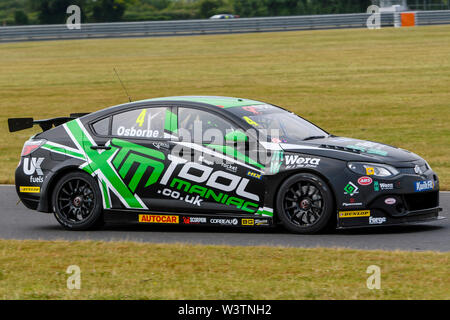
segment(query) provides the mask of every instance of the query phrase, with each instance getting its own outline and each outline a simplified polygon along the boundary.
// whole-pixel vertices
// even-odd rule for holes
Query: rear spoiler
[[[35,120],[32,118],[9,118],[8,123],[9,131],[14,132],[31,128],[35,125],[39,125],[44,132],[50,129],[54,126],[58,126],[75,119],[89,114],[90,113],[74,113],[67,117],[61,117],[46,119],[39,120]]]

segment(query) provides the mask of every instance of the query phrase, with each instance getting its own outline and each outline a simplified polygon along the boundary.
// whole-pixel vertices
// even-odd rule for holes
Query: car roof
[[[267,103],[249,99],[237,98],[233,97],[211,96],[173,96],[175,97],[170,97],[156,98],[138,101],[135,103],[155,102],[162,101],[160,102],[167,101],[192,102],[197,103],[207,104],[213,106],[221,108],[225,108],[240,107],[254,105],[262,105]]]
[[[173,96],[171,97],[164,97],[135,101],[110,107],[90,113],[82,117],[87,121],[91,121],[100,119],[113,113],[118,113],[137,108],[144,107],[147,105],[152,105],[157,106],[161,103],[162,104],[174,105],[190,107],[203,108],[216,111],[234,118],[234,114],[226,110],[235,107],[240,107],[260,105],[266,105],[267,103],[249,99],[215,96]]]

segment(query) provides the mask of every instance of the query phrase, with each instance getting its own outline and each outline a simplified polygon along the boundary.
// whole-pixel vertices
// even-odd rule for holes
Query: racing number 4
[[[145,120],[146,113],[147,109],[143,109],[139,116],[138,117],[136,121],[139,125],[139,127],[142,127]]]

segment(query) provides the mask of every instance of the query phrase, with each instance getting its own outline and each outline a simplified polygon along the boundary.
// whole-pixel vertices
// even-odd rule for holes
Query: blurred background
[[[384,7],[402,6],[412,10],[450,10],[450,0],[321,0],[0,0],[0,21],[2,26],[36,24],[60,24],[65,23],[67,17],[65,12],[67,7],[71,5],[79,5],[82,9],[82,23],[99,22],[127,22],[136,21],[201,19],[210,18],[216,15],[223,19],[238,17],[256,17],[322,14],[359,13],[366,12],[368,6],[374,4]]]

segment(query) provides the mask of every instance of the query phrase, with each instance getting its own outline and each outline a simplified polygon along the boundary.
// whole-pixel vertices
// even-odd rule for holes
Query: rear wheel
[[[333,196],[331,191],[323,180],[315,175],[307,173],[300,173],[294,175],[286,180],[280,187],[277,197],[277,214],[283,225],[287,229],[295,233],[305,234],[316,233],[322,231],[328,226],[331,221],[333,210]]]
[[[71,230],[87,230],[97,227],[102,221],[102,201],[100,191],[96,182],[91,176],[83,172],[72,172],[64,176],[59,180],[54,189],[52,200],[54,210],[54,214],[58,222],[65,228]]]

